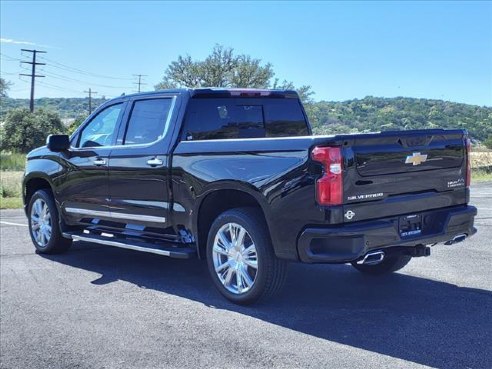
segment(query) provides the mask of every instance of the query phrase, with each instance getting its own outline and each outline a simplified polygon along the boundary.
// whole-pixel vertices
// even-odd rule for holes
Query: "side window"
[[[265,130],[263,120],[263,106],[253,101],[234,99],[228,99],[192,99],[189,103],[187,115],[185,119],[184,140],[193,140],[226,139],[237,138],[250,138],[265,137]]]
[[[79,141],[77,147],[81,148],[92,147],[107,146],[112,144],[113,136],[114,138],[117,123],[123,109],[123,103],[119,103],[108,107],[96,115],[82,130],[79,135]]]
[[[168,118],[172,105],[173,99],[169,98],[160,98],[156,99],[138,100],[134,102],[133,108],[129,119],[123,143],[124,145],[143,144],[154,142],[164,137],[168,128]]]
[[[306,120],[302,111],[300,103],[297,99],[277,99],[265,100],[264,104],[265,122],[267,137],[305,136],[309,134]]]

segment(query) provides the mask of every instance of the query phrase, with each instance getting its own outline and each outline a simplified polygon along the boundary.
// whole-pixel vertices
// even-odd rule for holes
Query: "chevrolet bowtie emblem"
[[[405,164],[413,164],[413,166],[419,165],[427,160],[427,155],[423,155],[419,152],[417,153],[413,153],[413,154],[406,157]]]

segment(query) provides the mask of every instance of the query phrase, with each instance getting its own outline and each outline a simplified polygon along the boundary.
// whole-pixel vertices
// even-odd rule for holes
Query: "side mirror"
[[[70,144],[69,137],[68,135],[49,135],[47,138],[47,148],[52,151],[55,152],[59,152],[67,150],[70,148]]]

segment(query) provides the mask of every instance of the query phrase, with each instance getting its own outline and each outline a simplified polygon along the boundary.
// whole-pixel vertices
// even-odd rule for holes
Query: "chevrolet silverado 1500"
[[[39,253],[56,253],[66,251],[74,241],[86,241],[178,258],[206,258],[213,283],[225,297],[236,303],[246,304],[271,295],[281,287],[289,260],[307,263],[350,263],[360,272],[376,275],[400,270],[413,258],[430,255],[430,244],[460,242],[475,232],[473,225],[476,208],[469,206],[470,165],[468,152],[470,145],[466,131],[439,129],[322,136],[314,136],[299,97],[293,90],[181,89],[122,96],[105,103],[89,116],[71,136],[50,135],[45,146],[29,152],[23,185],[23,195],[32,240]]]

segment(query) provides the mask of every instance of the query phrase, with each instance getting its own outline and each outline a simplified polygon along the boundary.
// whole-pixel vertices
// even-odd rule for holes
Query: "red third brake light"
[[[466,138],[466,187],[470,187],[471,179],[471,161],[470,157],[471,151],[471,140],[468,138]]]
[[[326,206],[337,205],[341,205],[343,201],[342,152],[340,147],[317,147],[312,150],[311,156],[313,160],[322,163],[324,168],[323,176],[317,180],[316,190],[317,204]]]

